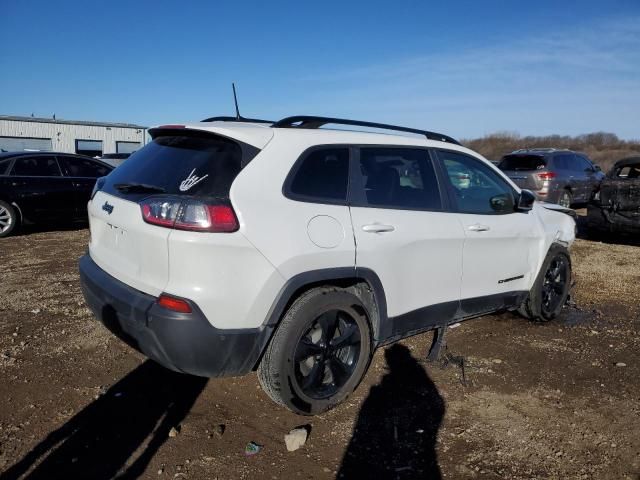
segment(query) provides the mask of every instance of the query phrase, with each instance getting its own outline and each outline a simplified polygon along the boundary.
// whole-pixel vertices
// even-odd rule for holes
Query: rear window
[[[128,160],[112,172],[108,177],[103,190],[114,195],[142,193],[134,188],[127,191],[121,185],[143,185],[157,188],[167,194],[193,196],[228,197],[231,185],[233,181],[242,168],[242,150],[239,144],[233,141],[213,135],[201,136],[191,136],[176,135],[156,137],[153,141],[130,156]]]
[[[544,157],[537,155],[505,155],[498,166],[502,170],[522,171],[523,170],[536,170],[545,168],[546,164]]]

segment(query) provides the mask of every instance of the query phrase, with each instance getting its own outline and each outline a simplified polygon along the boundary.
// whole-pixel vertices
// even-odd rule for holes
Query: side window
[[[348,186],[349,158],[349,149],[345,147],[337,148],[324,148],[312,150],[298,162],[292,171],[285,187],[286,195],[290,198],[305,201],[312,201],[332,203],[346,203]]]
[[[506,214],[515,212],[515,192],[508,183],[489,167],[478,160],[467,155],[449,151],[438,150],[438,156],[442,162],[446,171],[457,207],[458,211],[462,213],[483,214]]]
[[[554,156],[553,161],[554,167],[559,170],[573,170],[573,158],[574,158],[573,154],[559,154]]]
[[[90,161],[92,160],[73,157],[58,157],[63,167],[66,171],[68,176],[75,177],[82,177],[95,178],[107,175],[110,171],[108,168],[96,162]]]
[[[24,157],[18,157],[15,161],[11,173],[12,175],[21,176],[61,176],[61,172],[54,156],[44,156]]]
[[[354,198],[354,203],[360,206],[379,207],[402,209],[441,210],[442,206],[440,193],[434,169],[427,149],[407,148],[364,147],[360,149],[360,161],[359,170],[362,174],[362,184],[364,191],[359,198]]]
[[[576,155],[575,158],[576,159],[577,169],[581,171],[585,171],[588,169],[592,171],[593,170],[593,166],[591,162],[584,157],[580,155]]]
[[[4,175],[6,174],[11,162],[11,159],[7,159],[5,160],[0,160],[0,175]]]
[[[626,166],[619,169],[618,170],[615,176],[621,179],[627,179],[634,180],[640,178],[640,165],[636,166],[632,165],[630,166]]]

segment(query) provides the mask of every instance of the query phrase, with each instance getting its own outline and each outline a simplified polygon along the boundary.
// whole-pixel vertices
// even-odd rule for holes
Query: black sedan
[[[113,170],[112,166],[89,157],[71,154],[48,152],[10,152],[0,154],[0,238],[7,236],[24,221],[36,222],[49,221],[68,221],[86,219],[87,212],[86,206],[97,178],[107,175]]]

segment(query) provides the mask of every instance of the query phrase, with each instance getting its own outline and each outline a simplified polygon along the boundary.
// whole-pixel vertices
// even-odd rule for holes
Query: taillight
[[[167,309],[181,313],[191,313],[192,309],[188,302],[184,300],[163,294],[158,298],[157,302],[159,305]]]
[[[556,177],[556,174],[553,172],[544,172],[542,173],[538,173],[537,176],[542,180],[548,180],[552,179]]]
[[[150,197],[140,202],[143,220],[147,223],[163,227],[191,231],[225,233],[237,231],[239,227],[238,221],[232,206],[224,204],[209,204],[195,199],[181,199],[170,197]]]

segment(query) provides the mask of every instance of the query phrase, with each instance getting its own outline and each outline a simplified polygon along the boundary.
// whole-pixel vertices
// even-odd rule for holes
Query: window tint
[[[289,191],[292,196],[304,197],[309,199],[346,202],[348,185],[349,157],[349,148],[324,148],[311,151],[300,163],[289,186]]]
[[[447,172],[458,209],[461,213],[488,214],[501,214],[514,212],[515,202],[515,193],[508,183],[489,167],[485,165],[480,161],[466,155],[447,151],[438,151],[438,156],[442,161]]]
[[[554,168],[561,170],[575,170],[574,155],[572,154],[559,154],[554,156],[553,160]]]
[[[442,207],[440,194],[436,177],[428,151],[424,149],[398,148],[389,148],[378,147],[374,148],[360,148],[360,170],[362,174],[362,184],[364,188],[364,198],[359,202],[364,206],[406,209],[440,210]]]
[[[544,168],[546,165],[546,161],[544,157],[540,155],[526,155],[517,154],[513,155],[505,155],[499,164],[499,168],[502,170],[521,171],[535,170]]]
[[[111,171],[108,168],[96,162],[90,161],[92,160],[73,157],[58,157],[61,162],[63,167],[66,171],[68,176],[77,177],[86,177],[95,178],[107,175]]]
[[[587,169],[593,170],[593,166],[591,162],[584,157],[580,155],[576,155],[575,158],[577,170],[584,171]]]
[[[61,172],[54,156],[35,156],[33,157],[22,157],[16,158],[12,171],[12,175],[23,176],[60,176]]]
[[[160,136],[142,148],[109,174],[103,190],[108,193],[119,195],[133,195],[140,192],[131,191],[125,192],[114,187],[119,184],[142,184],[156,187],[163,190],[168,194],[179,195],[203,195],[217,197],[228,197],[231,185],[241,169],[242,153],[240,145],[233,141],[213,135],[197,136]]]

